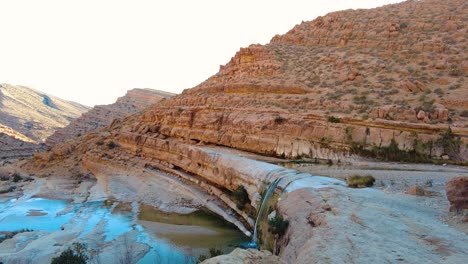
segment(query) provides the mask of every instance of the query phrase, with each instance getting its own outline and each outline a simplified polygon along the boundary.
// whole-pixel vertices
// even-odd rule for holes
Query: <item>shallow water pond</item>
[[[0,231],[14,231],[22,229],[29,229],[47,231],[53,231],[60,230],[62,225],[68,222],[74,214],[72,213],[68,213],[58,216],[57,215],[59,212],[66,208],[67,204],[65,201],[57,200],[51,200],[40,198],[34,198],[24,201],[10,201],[0,208]]]
[[[165,240],[187,252],[191,255],[196,256],[207,254],[210,248],[218,249],[224,252],[228,252],[242,243],[249,240],[234,226],[218,216],[206,210],[202,210],[186,215],[175,214],[162,212],[150,206],[142,205],[140,209],[139,219],[138,223],[149,233],[157,237]]]
[[[195,262],[200,255],[207,255],[210,248],[215,248],[227,253],[235,247],[248,240],[245,236],[232,225],[228,223],[221,218],[207,211],[198,211],[189,215],[167,214],[149,206],[143,205],[116,203],[93,202],[81,204],[72,204],[65,201],[39,198],[32,198],[24,201],[12,200],[0,202],[0,231],[12,231],[24,229],[31,229],[38,231],[54,232],[63,229],[79,232],[78,241],[87,239],[95,233],[101,234],[104,243],[112,243],[115,239],[129,231],[138,230],[136,241],[147,244],[151,249],[143,258],[138,261],[139,264],[152,263],[188,263]],[[138,215],[134,213],[135,206],[140,209]]]

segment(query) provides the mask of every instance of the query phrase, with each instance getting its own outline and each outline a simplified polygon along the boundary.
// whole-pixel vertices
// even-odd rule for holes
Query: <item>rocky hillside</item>
[[[264,176],[255,174],[258,169],[239,171],[237,159],[219,154],[219,148],[226,152],[241,150],[269,157],[342,160],[350,160],[362,156],[386,160],[418,162],[444,158],[464,163],[468,158],[468,119],[466,115],[468,89],[464,81],[468,68],[460,53],[464,51],[468,3],[464,1],[411,1],[369,10],[351,10],[333,13],[299,25],[284,35],[274,37],[271,43],[264,46],[256,45],[241,49],[219,72],[198,86],[150,107],[140,114],[115,121],[106,129],[55,147],[49,152],[37,155],[33,166],[62,166],[64,160],[70,160],[70,166],[94,174],[100,174],[97,163],[119,163],[122,168],[128,162],[137,163],[174,173],[191,174],[209,185],[233,191],[240,185],[245,185],[252,201],[257,201]],[[439,79],[447,80],[447,85],[440,84]],[[347,81],[340,77],[345,73],[348,77]],[[80,160],[83,164],[71,165]],[[440,62],[447,66],[440,68]]]
[[[153,104],[157,103],[163,99],[172,97],[176,94],[150,89],[133,89],[128,91],[126,95],[119,98],[115,103],[108,105],[101,105],[93,107],[92,109],[73,121],[66,127],[56,130],[53,135],[47,138],[46,143],[49,145],[54,145],[68,140],[77,136],[84,135],[89,132],[98,130],[111,124],[112,121],[116,118],[122,118],[139,112]]]
[[[352,160],[362,156],[384,160],[422,162],[444,159],[460,162],[468,161],[468,87],[464,81],[468,72],[465,52],[468,15],[468,2],[457,0],[447,1],[425,0],[408,2],[367,10],[350,10],[332,13],[309,22],[303,22],[286,34],[274,37],[269,44],[243,48],[215,75],[196,87],[156,104],[139,114],[115,121],[107,128],[56,146],[50,151],[35,155],[35,159],[23,167],[42,177],[65,171],[75,177],[90,175],[96,177],[99,190],[106,190],[109,196],[124,199],[134,199],[120,189],[127,188],[146,203],[159,207],[209,208],[234,223],[243,231],[251,228],[265,185],[282,176],[311,177],[285,168],[255,160],[276,158]],[[279,212],[298,225],[281,247],[281,257],[289,263],[308,263],[315,257],[332,262],[367,263],[377,262],[376,255],[391,263],[403,258],[385,250],[397,246],[402,256],[409,256],[418,249],[425,262],[443,262],[444,255],[420,241],[415,243],[410,231],[388,240],[382,239],[388,234],[387,225],[370,226],[359,222],[364,218],[377,224],[382,219],[392,219],[399,209],[370,211],[360,202],[371,201],[375,193],[351,191],[342,186],[335,192],[325,187],[323,191],[307,190],[314,196],[346,211],[346,219],[331,209],[330,216],[338,221],[323,226],[323,237],[316,237],[312,228],[320,224],[320,219],[306,220],[302,213],[312,213],[312,207],[321,212],[329,210],[299,197],[290,204],[298,204],[293,211],[289,205]],[[161,183],[152,195],[142,195],[136,182],[127,179],[137,172]],[[192,188],[187,199],[160,200],[173,187]],[[249,200],[247,205],[236,204],[233,194],[240,186],[244,187]],[[399,218],[396,230],[404,230],[419,224],[415,219]],[[426,233],[442,224],[435,222],[415,231],[417,237],[426,237]],[[341,248],[319,255],[328,245],[313,246],[321,240]],[[363,236],[354,237],[351,221],[362,226]],[[376,236],[376,242],[368,252],[367,236]],[[351,234],[339,237],[332,232],[345,228]],[[459,260],[466,250],[458,249],[452,258]],[[343,241],[349,241],[347,249],[341,250]],[[346,209],[351,203],[358,213]],[[306,255],[297,256],[299,246]],[[379,193],[382,202],[389,198]],[[371,205],[378,210],[383,203]],[[460,241],[467,241],[462,235]]]
[[[46,138],[52,134],[57,129],[66,126],[72,120],[88,110],[88,107],[72,102],[66,101],[61,99],[24,86],[15,86],[7,84],[0,84],[0,124],[28,138],[22,141],[29,141],[35,143],[44,142]]]
[[[0,159],[22,157],[29,156],[37,150],[40,150],[41,146],[37,144],[35,144],[32,140],[27,137],[8,127],[4,126],[0,124]]]
[[[66,101],[61,99],[24,86],[15,86],[7,84],[0,84],[0,158],[9,158],[29,156],[37,150],[43,149],[42,143],[48,137],[57,129],[66,126],[72,120],[88,110],[88,107],[72,102]]]
[[[263,154],[290,157],[330,158],[335,159],[354,153],[373,157],[384,156],[384,148],[394,140],[400,150],[415,152],[435,158],[443,157],[467,161],[468,91],[465,79],[468,72],[468,63],[464,55],[466,44],[467,1],[411,1],[369,10],[349,10],[336,12],[296,26],[286,34],[273,37],[271,43],[243,48],[217,74],[198,86],[163,104],[142,116],[140,126],[158,124],[157,132],[173,137],[182,137],[246,150]],[[454,145],[453,149],[441,147],[440,136],[449,126],[458,139],[445,145]]]

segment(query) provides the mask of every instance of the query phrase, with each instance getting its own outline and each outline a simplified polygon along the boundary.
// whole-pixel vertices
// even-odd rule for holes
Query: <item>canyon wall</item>
[[[132,89],[127,92],[125,96],[118,98],[115,103],[108,105],[99,105],[92,108],[92,109],[73,121],[66,127],[56,130],[46,141],[46,145],[54,145],[69,140],[74,137],[84,135],[89,132],[96,131],[111,124],[112,121],[116,118],[122,118],[139,112],[147,107],[160,101],[160,100],[174,96],[176,94],[150,89]]]

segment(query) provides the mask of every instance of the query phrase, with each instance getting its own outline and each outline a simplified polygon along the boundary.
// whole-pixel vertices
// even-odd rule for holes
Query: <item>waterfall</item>
[[[268,211],[269,205],[270,200],[280,182],[286,178],[294,177],[286,186],[284,189],[297,179],[302,179],[306,177],[300,173],[296,174],[292,174],[288,170],[286,175],[282,175],[271,182],[266,191],[261,203],[257,216],[254,226],[254,230],[251,243],[250,241],[246,246],[248,248],[258,248],[257,239],[258,228],[259,222],[265,218]],[[267,177],[268,178],[272,175],[268,174]]]

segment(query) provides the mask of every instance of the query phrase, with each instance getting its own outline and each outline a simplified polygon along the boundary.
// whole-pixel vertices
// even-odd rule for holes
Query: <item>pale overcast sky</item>
[[[276,34],[283,34],[302,21],[311,20],[332,11],[354,8],[369,8],[402,1],[394,0],[361,0],[357,1],[343,0],[238,0],[234,1],[214,0],[175,0],[171,1],[125,0],[0,0],[0,83],[25,85],[65,99],[88,105],[112,103],[129,89],[139,87],[151,88],[179,93],[184,89],[193,87],[217,72],[220,65],[227,63],[239,48],[255,43],[265,44]]]

